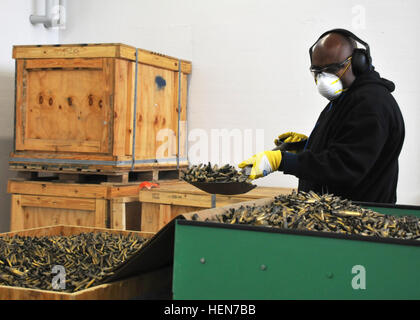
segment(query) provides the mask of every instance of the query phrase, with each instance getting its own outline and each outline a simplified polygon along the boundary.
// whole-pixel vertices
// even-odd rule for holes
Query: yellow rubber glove
[[[249,178],[253,180],[267,175],[272,172],[278,170],[282,159],[282,154],[280,150],[275,151],[266,151],[258,153],[252,157],[244,161],[239,164],[239,168],[243,169],[248,166],[252,166],[251,171]]]
[[[302,140],[307,140],[308,138],[306,135],[293,132],[288,132],[278,136],[278,138],[274,140],[274,142],[277,146],[278,145],[278,141],[283,141],[284,143],[297,142],[298,142]]]

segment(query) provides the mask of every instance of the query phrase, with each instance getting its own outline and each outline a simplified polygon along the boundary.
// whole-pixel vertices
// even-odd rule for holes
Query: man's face
[[[339,77],[341,77],[344,87],[348,87],[353,82],[355,78],[351,69],[351,58],[352,50],[351,48],[340,35],[334,34],[327,34],[324,38],[320,39],[313,49],[312,56],[312,64],[311,68],[323,72],[334,74]],[[319,73],[314,72],[315,77]]]

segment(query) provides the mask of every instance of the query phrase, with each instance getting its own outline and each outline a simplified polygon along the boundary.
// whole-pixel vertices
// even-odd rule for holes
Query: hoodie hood
[[[380,77],[379,73],[374,70],[374,67],[372,70],[365,74],[361,75],[356,78],[352,84],[349,89],[353,89],[362,86],[369,84],[375,84],[383,86],[390,92],[393,92],[395,89],[395,84],[391,81]]]

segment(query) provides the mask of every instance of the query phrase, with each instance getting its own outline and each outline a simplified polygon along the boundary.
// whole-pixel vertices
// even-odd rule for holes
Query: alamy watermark
[[[51,9],[51,28],[58,29],[65,29],[66,25],[66,8],[62,5],[54,5]]]
[[[354,5],[351,10],[353,15],[352,22],[351,24],[353,29],[357,30],[366,29],[366,8],[362,5]]]
[[[66,288],[66,274],[65,267],[61,265],[54,265],[51,273],[56,275],[52,278],[52,283],[51,283],[53,290],[65,290]]]
[[[236,165],[258,152],[265,150],[264,145],[264,129],[240,129],[236,128],[230,129],[223,128],[206,130],[198,128],[193,129],[188,132],[187,136],[186,122],[181,122],[179,132],[179,141],[175,131],[168,128],[160,130],[157,134],[156,139],[159,144],[156,153],[156,159],[163,161],[167,158],[173,158],[177,156],[177,149],[179,144],[180,155],[188,156],[188,160],[192,163],[203,163],[210,162],[214,164],[231,164]]]
[[[356,275],[352,278],[351,284],[353,289],[356,290],[365,290],[366,288],[366,270],[364,266],[360,265],[356,265],[352,267],[351,273]]]

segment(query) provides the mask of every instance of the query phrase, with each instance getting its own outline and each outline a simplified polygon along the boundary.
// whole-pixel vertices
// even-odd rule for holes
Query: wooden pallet
[[[178,180],[180,177],[180,171],[187,166],[180,166],[180,170],[175,169],[171,168],[155,169],[140,171],[128,171],[112,172],[97,170],[68,170],[62,167],[46,167],[38,164],[18,164],[16,165],[9,166],[10,170],[17,171],[19,178],[23,178],[29,181],[50,181],[57,180],[78,183],[102,183],[106,182],[125,183],[147,181],[157,181],[174,179]]]

